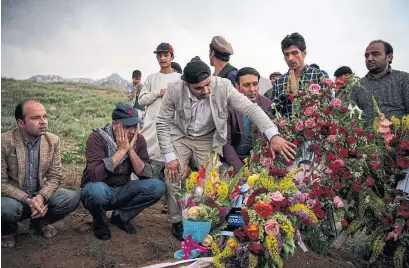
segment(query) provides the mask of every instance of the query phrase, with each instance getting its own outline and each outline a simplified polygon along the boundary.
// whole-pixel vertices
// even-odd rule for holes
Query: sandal
[[[15,236],[13,235],[5,235],[1,237],[1,246],[4,248],[14,248],[16,244],[15,241]]]

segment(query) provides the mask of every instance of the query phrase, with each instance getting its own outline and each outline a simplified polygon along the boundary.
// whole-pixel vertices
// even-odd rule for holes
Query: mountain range
[[[125,88],[126,86],[129,82],[121,77],[119,74],[114,73],[109,76],[105,78],[95,80],[87,78],[64,78],[60,76],[56,75],[37,75],[33,76],[28,79],[27,80],[45,83],[62,82],[68,82],[77,83],[90,84],[99,86],[114,87]]]

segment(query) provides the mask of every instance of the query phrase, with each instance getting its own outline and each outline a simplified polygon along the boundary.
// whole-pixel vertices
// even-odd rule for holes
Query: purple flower
[[[309,191],[307,185],[304,183],[299,183],[297,187],[298,187],[299,191],[302,193],[308,193]]]
[[[245,182],[246,181],[245,178],[240,178],[238,181],[239,186],[242,186]]]

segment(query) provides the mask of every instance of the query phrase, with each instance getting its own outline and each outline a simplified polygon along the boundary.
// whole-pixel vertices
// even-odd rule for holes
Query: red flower
[[[372,178],[367,178],[366,183],[368,187],[372,187],[374,184],[374,179]]]
[[[401,158],[397,160],[397,167],[398,167],[402,169],[408,168],[409,166],[409,158]]]
[[[336,82],[336,87],[337,89],[341,87],[342,87],[345,82],[345,78],[342,76],[337,78],[335,84]]]
[[[341,111],[343,113],[347,112],[348,111],[348,107],[346,106],[342,106]]]
[[[409,204],[401,204],[399,208],[398,209],[399,214],[403,216],[405,218],[409,218]]]
[[[258,256],[263,256],[264,254],[263,248],[261,244],[259,243],[252,243],[248,248],[250,252]]]
[[[245,231],[240,228],[241,229],[237,229],[233,231],[233,235],[238,239],[240,243],[246,242],[248,241],[247,239],[248,237]]]
[[[317,217],[317,218],[321,219],[325,217],[325,212],[320,208],[318,208],[314,210],[314,212]]]
[[[240,188],[236,185],[232,191],[229,196],[229,199],[233,201],[234,200],[236,200],[240,193]]]
[[[392,214],[388,213],[384,214],[381,220],[381,222],[385,225],[390,225],[394,222],[394,218]]]
[[[305,134],[307,137],[311,137],[313,133],[311,129],[306,129]]]
[[[355,143],[356,142],[356,138],[352,136],[348,136],[347,138],[347,142],[350,143]]]
[[[334,169],[338,169],[344,166],[344,161],[342,159],[338,159],[336,160],[331,164],[331,168]]]
[[[336,135],[337,133],[337,126],[336,125],[332,125],[329,131],[329,134],[332,135]]]
[[[294,96],[295,95],[291,94],[288,96],[288,100],[291,102],[294,100]]]
[[[334,185],[334,186],[337,190],[341,190],[342,186],[343,185],[339,182],[336,182]]]
[[[349,149],[343,148],[342,148],[338,150],[338,157],[341,159],[347,156],[348,156],[349,151],[347,150]]]
[[[347,220],[345,219],[344,218],[341,222],[341,223],[344,228],[348,227],[349,224]]]
[[[369,133],[367,136],[368,140],[371,141],[374,139],[375,139],[375,137],[374,133]]]
[[[253,154],[251,154],[251,158],[254,162],[258,162],[260,159],[257,155]]]
[[[330,152],[327,156],[327,160],[328,162],[332,161],[336,159],[335,154],[331,153]]]
[[[350,124],[354,127],[356,127],[358,123],[354,121],[355,122],[353,122]]]
[[[360,136],[364,136],[365,134],[365,133],[361,128],[357,128],[354,130],[357,135]]]
[[[241,209],[241,212],[243,219],[244,224],[247,225],[249,224],[249,218],[248,211],[245,209]]]
[[[409,150],[409,141],[408,140],[404,140],[400,143],[400,147],[401,147],[406,150]]]
[[[258,240],[259,236],[259,226],[256,224],[250,224],[244,227],[245,231],[246,229],[247,234],[251,241],[252,240]]]
[[[339,129],[339,133],[342,134],[346,134],[348,132],[347,128],[343,127]]]
[[[350,172],[346,170],[347,171],[343,171],[342,174],[342,175],[344,179],[348,179],[352,178],[352,176]]]
[[[379,169],[380,168],[380,164],[377,162],[373,162],[372,164],[375,169]]]
[[[376,160],[377,156],[376,154],[371,154],[371,158],[374,160]]]
[[[286,166],[290,166],[294,163],[290,160],[286,162]]]
[[[264,218],[265,219],[272,214],[273,210],[272,205],[262,202],[264,201],[259,200],[254,206],[254,208],[259,216]]]
[[[320,117],[320,114],[318,113],[314,113],[313,116],[317,121]]]
[[[354,182],[353,185],[353,190],[356,192],[360,192],[361,186],[361,180],[358,180]]]

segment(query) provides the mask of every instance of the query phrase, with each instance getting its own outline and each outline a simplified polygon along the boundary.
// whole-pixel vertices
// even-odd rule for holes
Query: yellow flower
[[[278,251],[278,242],[275,236],[273,235],[267,235],[265,240],[269,254],[272,259],[279,268],[282,268],[283,266],[283,262]]]
[[[208,179],[205,183],[204,190],[204,195],[208,197],[212,196],[213,194],[214,196],[214,187],[213,183],[209,180]]]
[[[380,122],[380,118],[378,117],[377,116],[374,120],[373,125],[373,129],[375,133],[378,133]]]
[[[294,213],[302,210],[303,211],[305,212],[312,221],[314,224],[318,223],[318,220],[314,212],[305,205],[303,204],[295,204],[290,207],[290,212]]]
[[[238,244],[237,240],[235,238],[231,238],[227,241],[227,245],[232,248],[236,248]]]
[[[401,123],[400,119],[395,116],[392,116],[391,119],[392,122],[395,127],[398,128],[400,127]]]
[[[196,186],[196,184],[198,173],[196,172],[192,172],[189,177],[186,181],[186,185],[185,186],[186,191],[190,193]]]
[[[403,130],[409,130],[409,115],[405,115],[407,116],[403,116],[401,121]]]
[[[217,192],[218,196],[218,200],[222,201],[227,198],[228,194],[229,194],[228,191],[228,187],[227,183],[223,182],[224,181],[219,181],[220,186],[218,187]]]
[[[212,169],[209,173],[209,180],[213,183],[217,182],[218,180],[219,182],[219,176],[218,172],[214,169]]]
[[[250,187],[253,187],[256,181],[257,182],[259,179],[260,175],[258,174],[254,174],[248,178],[247,183]]]

